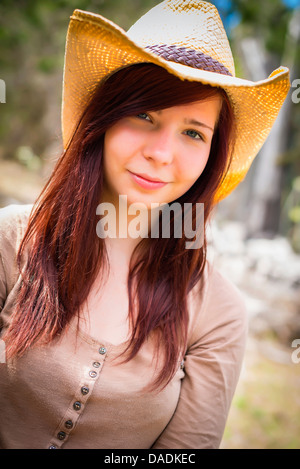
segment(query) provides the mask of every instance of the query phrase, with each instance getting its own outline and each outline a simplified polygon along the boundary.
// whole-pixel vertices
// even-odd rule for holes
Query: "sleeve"
[[[153,445],[152,449],[219,449],[231,403],[237,384],[244,355],[247,331],[247,315],[244,301],[238,289],[217,272],[210,277],[210,284],[200,312],[200,318],[193,334],[193,341],[189,347],[185,357],[185,376],[182,381],[180,396],[174,415],[165,429]]]
[[[8,229],[9,211],[9,206],[0,209],[0,314],[2,310],[8,293],[8,286],[6,269],[6,265],[7,256],[11,254],[10,236],[7,236]]]
[[[18,273],[17,263],[16,260],[18,248],[22,237],[25,231],[26,224],[32,207],[32,205],[18,205],[12,204],[0,209],[0,315],[4,306],[6,299],[16,280]]]

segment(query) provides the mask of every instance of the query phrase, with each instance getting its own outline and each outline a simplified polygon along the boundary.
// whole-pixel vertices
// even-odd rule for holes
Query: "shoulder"
[[[33,206],[31,205],[21,205],[14,204],[1,208],[0,209],[0,241],[1,243],[6,241],[9,242],[17,241],[18,238],[24,234],[26,229],[31,211]]]
[[[14,221],[19,221],[28,219],[28,218],[33,207],[33,205],[31,204],[24,204],[26,205],[18,204],[11,204],[4,207],[0,208],[0,224],[4,223],[8,223]]]
[[[230,280],[222,273],[212,264],[208,262],[207,265],[207,273],[206,280],[208,288],[207,289],[207,300],[213,303],[217,302],[221,303],[224,307],[227,305],[234,304],[241,308],[245,308],[245,301],[243,296],[241,292],[234,283]]]
[[[192,342],[207,334],[237,334],[244,338],[248,328],[248,317],[245,299],[239,289],[222,273],[211,263],[207,261],[201,282],[192,291],[190,297],[190,315],[191,313],[190,341]]]
[[[0,258],[1,268],[4,272],[8,283],[13,283],[18,272],[16,260],[18,250],[28,224],[30,214],[33,206],[31,205],[19,205],[15,204],[13,205],[9,205],[3,208],[0,208]]]

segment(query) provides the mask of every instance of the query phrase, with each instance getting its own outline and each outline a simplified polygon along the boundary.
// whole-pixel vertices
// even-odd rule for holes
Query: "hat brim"
[[[290,88],[289,71],[286,67],[278,67],[267,79],[255,82],[194,68],[177,63],[168,61],[143,48],[129,38],[126,32],[118,26],[100,15],[76,9],[71,17],[67,35],[63,83],[62,110],[62,131],[64,148],[67,147],[84,109],[91,98],[99,82],[105,77],[120,68],[138,63],[149,62],[160,66],[183,80],[198,81],[202,83],[223,88],[227,94],[232,105],[236,122],[236,138],[231,166],[216,196],[218,201],[227,196],[244,178],[253,160],[265,141],[271,129]]]

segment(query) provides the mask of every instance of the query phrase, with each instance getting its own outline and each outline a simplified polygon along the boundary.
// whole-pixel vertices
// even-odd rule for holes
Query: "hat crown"
[[[235,76],[235,70],[233,58],[227,36],[221,19],[215,6],[208,2],[193,0],[166,0],[151,9],[144,15],[128,30],[127,34],[135,43],[144,48],[154,46],[174,46],[198,52],[210,57],[221,64],[229,71],[232,76]]]

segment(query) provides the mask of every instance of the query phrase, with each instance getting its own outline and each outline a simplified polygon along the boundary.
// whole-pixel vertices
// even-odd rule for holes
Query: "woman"
[[[236,288],[206,261],[205,226],[216,203],[230,193],[243,178],[272,125],[289,89],[288,71],[282,67],[258,85],[235,77],[230,48],[216,9],[209,3],[166,0],[142,17],[127,33],[101,16],[76,10],[71,20],[67,39],[62,113],[64,150],[49,181],[34,206],[10,206],[1,210],[0,253],[0,294],[2,347],[6,349],[0,372],[2,410],[0,428],[0,446],[4,448],[214,448],[219,447],[243,359],[247,326],[244,302]],[[185,232],[188,217],[198,229]],[[199,223],[198,207],[203,207],[203,223]],[[169,215],[166,234],[165,212]],[[174,204],[182,210],[169,210]]]

